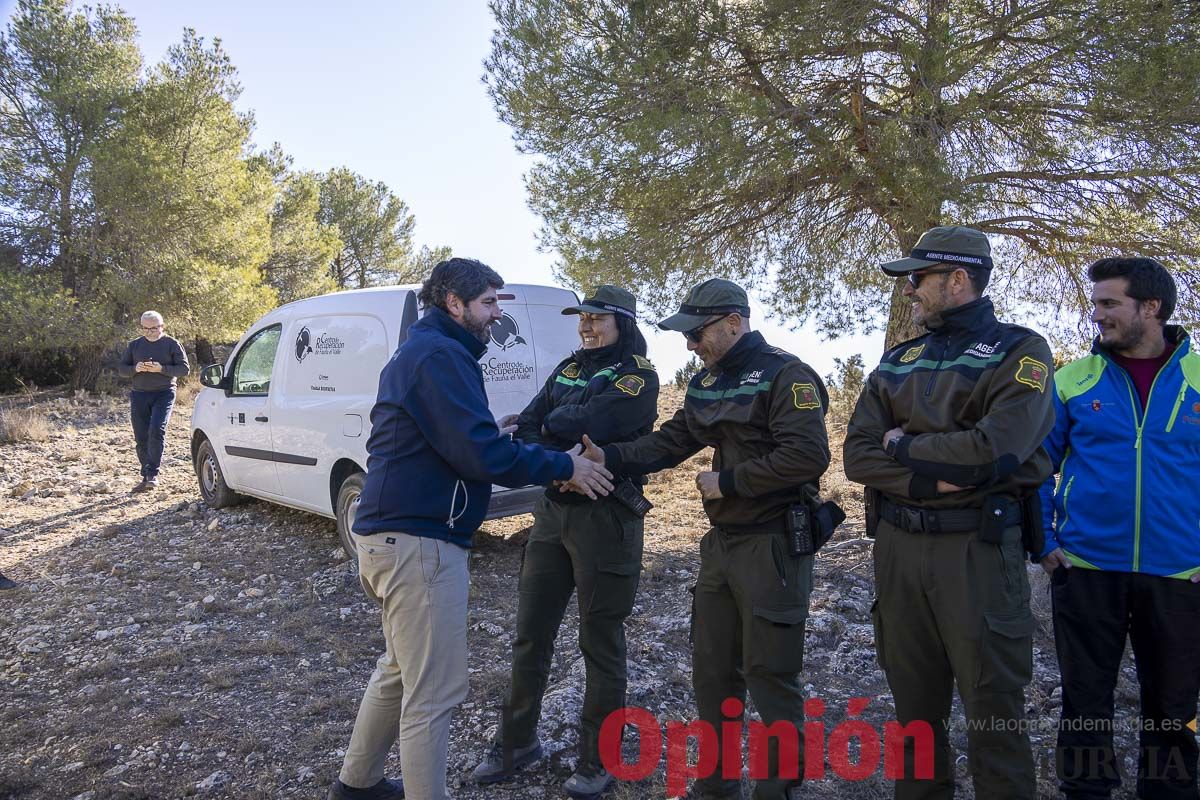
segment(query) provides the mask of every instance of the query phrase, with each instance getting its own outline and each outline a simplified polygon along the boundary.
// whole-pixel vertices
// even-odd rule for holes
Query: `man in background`
[[[132,493],[140,493],[156,488],[164,448],[165,434],[175,400],[177,379],[187,377],[189,365],[185,351],[178,341],[166,335],[163,316],[155,311],[146,311],[140,318],[142,335],[128,344],[118,368],[121,377],[133,377],[130,396],[131,418],[141,470],[141,482],[132,489]]]

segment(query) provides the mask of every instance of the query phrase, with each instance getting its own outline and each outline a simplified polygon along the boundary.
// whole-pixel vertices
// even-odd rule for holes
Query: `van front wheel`
[[[234,505],[242,498],[226,484],[213,447],[210,441],[206,439],[199,446],[196,457],[195,466],[200,492],[205,503],[212,508],[219,509]]]
[[[336,507],[336,523],[338,535],[343,548],[352,559],[357,559],[357,553],[355,537],[352,531],[355,518],[364,483],[364,473],[358,472],[347,477],[343,482],[339,490]]]

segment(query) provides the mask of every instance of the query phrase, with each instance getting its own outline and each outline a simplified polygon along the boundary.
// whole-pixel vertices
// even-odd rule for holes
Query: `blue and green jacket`
[[[1188,334],[1179,326],[1166,326],[1166,338],[1176,348],[1154,380],[1144,411],[1131,377],[1096,343],[1091,354],[1068,364],[1056,373],[1054,400],[1057,420],[1044,445],[1061,477],[1048,479],[1041,489],[1046,536],[1045,554],[1060,546],[1074,565],[1087,568],[1185,578],[1200,571],[1200,491],[1195,484],[1200,473],[1200,355],[1192,351]]]

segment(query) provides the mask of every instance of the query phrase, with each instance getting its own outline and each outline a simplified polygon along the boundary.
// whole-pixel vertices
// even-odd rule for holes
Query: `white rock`
[[[214,603],[216,599],[215,596],[210,594],[205,596],[202,601],[204,605],[208,605]]]

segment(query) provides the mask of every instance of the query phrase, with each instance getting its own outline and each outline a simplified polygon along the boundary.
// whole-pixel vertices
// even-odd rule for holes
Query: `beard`
[[[485,344],[489,341],[490,335],[489,331],[491,322],[487,316],[477,317],[473,316],[469,307],[464,310],[464,314],[461,323],[464,328],[482,343]]]
[[[1110,349],[1118,352],[1132,349],[1140,343],[1145,334],[1146,326],[1144,321],[1139,317],[1134,317],[1128,324],[1115,326],[1107,329],[1102,328],[1100,332],[1102,344]]]

